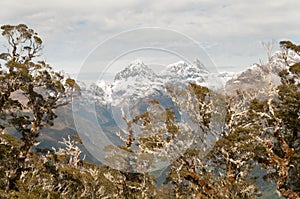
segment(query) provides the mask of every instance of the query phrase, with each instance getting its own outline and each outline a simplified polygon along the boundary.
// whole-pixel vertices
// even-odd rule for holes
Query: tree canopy
[[[73,79],[66,77],[62,74],[54,71],[50,65],[41,60],[38,60],[42,50],[42,40],[34,30],[30,29],[25,24],[20,24],[16,26],[8,25],[1,26],[2,34],[8,41],[7,51],[0,54],[0,58],[5,61],[0,67],[0,90],[1,94],[0,99],[1,128],[14,127],[21,134],[23,143],[21,150],[20,157],[25,157],[31,147],[36,144],[36,138],[39,134],[39,130],[45,126],[52,125],[53,121],[56,116],[54,110],[60,106],[68,104],[71,100],[72,95],[80,90],[78,86]]]

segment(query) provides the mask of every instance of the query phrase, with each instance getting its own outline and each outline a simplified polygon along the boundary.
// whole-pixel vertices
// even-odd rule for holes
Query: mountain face
[[[96,100],[108,102],[112,101],[111,97],[112,93],[112,86],[108,84],[104,81],[102,80],[100,80],[96,82],[96,84],[91,85],[91,91],[92,89],[94,96],[98,99]]]
[[[183,61],[178,62],[167,66],[166,69],[157,74],[140,60],[136,60],[131,63],[121,71],[116,74],[113,83],[108,83],[102,80],[98,81],[90,86],[90,88],[86,89],[84,95],[86,99],[104,105],[111,105],[116,106],[119,104],[134,104],[134,102],[143,99],[148,99],[152,96],[159,96],[166,91],[166,85],[172,83],[182,83],[193,82],[200,85],[205,85],[209,75],[209,72],[201,62],[197,60],[191,64]]]
[[[280,78],[278,75],[278,73],[287,68],[287,64],[290,65],[300,61],[300,56],[295,53],[291,51],[288,51],[287,54],[280,52],[276,52],[270,59],[267,63],[259,64],[254,64],[249,68],[241,73],[235,74],[233,78],[227,81],[225,88],[227,93],[230,94],[235,92],[235,90],[240,89],[244,90],[266,88],[270,85],[270,83],[276,86],[280,84]]]
[[[93,144],[103,133],[108,140],[104,139],[98,143],[107,142],[101,145],[105,146],[112,142],[119,146],[122,143],[116,132],[126,133],[128,129],[127,125],[122,117],[122,111],[130,119],[147,111],[151,100],[157,100],[164,108],[175,107],[174,113],[179,120],[180,115],[167,90],[167,85],[179,83],[184,84],[191,81],[200,84],[206,84],[205,82],[209,73],[199,61],[191,64],[180,62],[167,66],[165,71],[157,74],[141,61],[138,60],[131,63],[121,71],[116,74],[113,82],[109,83],[102,80],[98,81],[87,87],[83,84],[82,97],[73,100],[72,107],[72,112],[76,129],[79,133],[84,143],[88,143],[87,146],[94,146]]]
[[[187,82],[187,81],[196,83],[200,85],[200,84],[204,83],[209,73],[208,71],[204,66],[198,59],[194,63],[190,64],[183,61],[180,61],[176,63],[168,65],[166,69],[160,73],[160,75],[164,80],[176,82],[176,81],[180,81]]]
[[[174,84],[185,84],[189,82],[193,82],[202,85],[206,85],[206,81],[208,77],[209,73],[198,59],[192,64],[181,61],[167,66],[165,70],[157,74],[140,60],[136,60],[115,75],[114,81],[110,83],[101,80],[94,83],[89,87],[82,90],[82,97],[74,102],[73,101],[74,111],[78,110],[79,117],[88,118],[91,113],[96,111],[96,113],[98,120],[102,127],[108,126],[110,130],[102,129],[107,132],[117,132],[119,129],[113,129],[113,126],[118,127],[115,123],[120,123],[124,122],[120,115],[122,115],[120,111],[123,110],[128,114],[133,115],[137,115],[146,111],[148,106],[149,101],[154,99],[159,101],[163,107],[175,107],[167,91],[167,85]]]
[[[154,93],[156,89],[161,89],[161,84],[158,79],[160,78],[154,73],[154,71],[147,66],[140,60],[136,60],[130,64],[121,71],[116,74],[114,81],[111,85],[112,90],[111,95],[113,100],[112,105],[117,105],[122,103],[124,104],[128,103],[132,103],[140,98],[143,98]]]
[[[114,80],[116,80],[115,81],[124,79],[127,80],[130,78],[136,78],[141,81],[144,78],[151,80],[154,80],[156,76],[156,74],[147,66],[140,60],[137,60],[131,63],[123,70],[117,73]]]

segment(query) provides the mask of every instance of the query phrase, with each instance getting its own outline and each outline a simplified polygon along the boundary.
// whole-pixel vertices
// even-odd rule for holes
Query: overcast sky
[[[277,43],[284,38],[299,44],[300,23],[299,16],[300,0],[275,0],[271,1],[253,0],[249,1],[237,0],[202,0],[198,1],[186,0],[154,0],[150,1],[132,0],[121,1],[87,0],[83,1],[65,0],[53,0],[49,1],[33,0],[20,1],[14,0],[0,0],[1,5],[0,20],[1,24],[15,24],[24,23],[38,32],[44,41],[44,59],[56,69],[63,69],[70,73],[77,73],[85,61],[100,43],[125,31],[146,27],[156,27],[172,30],[193,39],[203,48],[220,71],[228,70],[233,71],[241,70],[257,62],[260,58],[265,59],[266,54],[260,43],[274,39]],[[114,53],[117,46],[113,45],[106,50],[116,57],[121,55]],[[136,59],[132,53],[127,59]],[[121,46],[127,45],[125,41],[120,41]],[[153,53],[152,56],[164,56]],[[131,43],[132,39],[127,42]]]

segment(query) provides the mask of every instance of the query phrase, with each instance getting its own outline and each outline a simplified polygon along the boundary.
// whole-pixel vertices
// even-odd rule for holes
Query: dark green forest
[[[120,171],[84,158],[81,139],[75,133],[60,140],[54,140],[61,145],[56,148],[39,148],[39,135],[46,129],[54,125],[58,109],[72,103],[72,99],[81,95],[81,90],[75,80],[55,71],[51,66],[40,59],[44,42],[37,33],[23,24],[18,25],[1,25],[2,36],[7,42],[7,48],[1,48],[0,83],[0,198],[106,198],[274,198],[281,198],[300,199],[300,63],[291,63],[286,59],[287,69],[278,73],[282,83],[277,86],[270,84],[267,88],[248,91],[237,89],[233,94],[217,93],[207,88],[192,83],[186,88],[169,87],[170,92],[177,96],[174,101],[182,104],[192,113],[199,128],[204,136],[212,132],[212,123],[223,116],[224,123],[218,130],[221,136],[207,154],[202,152],[206,144],[202,137],[196,138],[189,148],[158,175],[152,172],[143,173]],[[124,117],[130,133],[124,142],[118,147],[123,150],[146,156],[160,149],[177,137],[183,135],[173,110],[164,108],[156,101],[150,101],[151,106],[155,106],[167,116],[164,121],[152,121],[151,112],[146,112],[130,120]],[[279,44],[283,54],[292,51],[300,56],[300,47],[290,41],[281,41]],[[151,137],[137,139],[133,139],[135,133],[131,124],[140,125],[144,131],[152,131]],[[212,112],[220,102],[226,109],[221,113]],[[192,101],[184,96],[194,96]],[[139,148],[133,147],[133,142]]]

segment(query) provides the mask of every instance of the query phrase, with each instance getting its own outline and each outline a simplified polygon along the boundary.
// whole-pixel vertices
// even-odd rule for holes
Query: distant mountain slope
[[[235,75],[235,77],[227,81],[225,89],[227,93],[231,93],[235,92],[235,90],[239,89],[246,90],[257,89],[267,87],[271,83],[274,85],[280,85],[280,78],[278,75],[279,72],[287,68],[286,62],[289,64],[295,63],[300,61],[300,56],[290,50],[286,56],[283,52],[276,52],[270,59],[268,63],[262,64],[254,64],[250,67],[244,71],[240,73]]]

